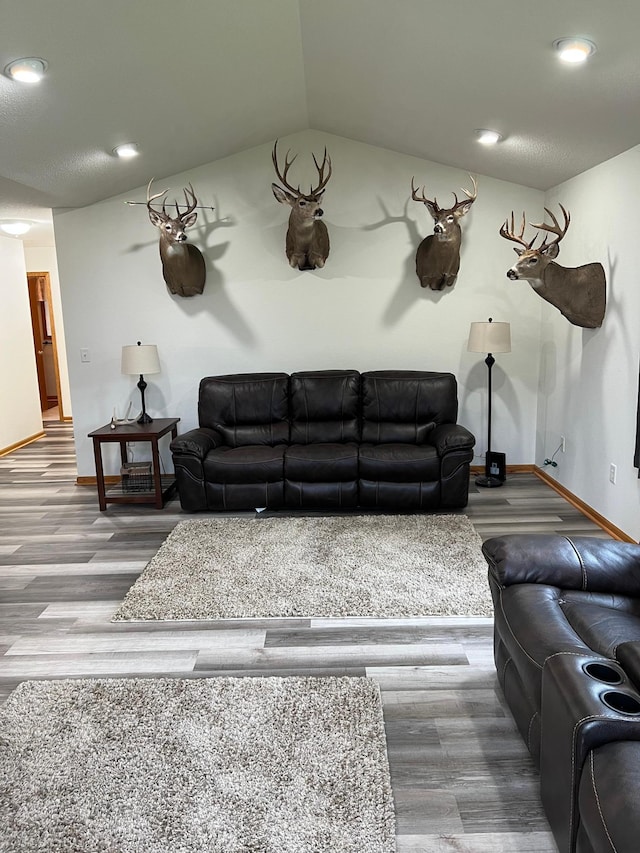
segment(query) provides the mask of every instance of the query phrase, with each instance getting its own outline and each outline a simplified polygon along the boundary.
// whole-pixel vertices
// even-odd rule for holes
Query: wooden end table
[[[177,437],[177,428],[180,418],[158,418],[147,424],[139,424],[117,425],[114,429],[108,424],[88,434],[93,441],[100,512],[105,511],[108,503],[153,503],[156,509],[162,509],[165,502],[176,487],[176,479],[174,474],[162,476],[161,471],[158,444],[160,438],[171,432],[171,439]],[[123,464],[127,461],[127,442],[147,442],[151,443],[152,459],[152,487],[146,491],[125,492],[122,486],[106,491],[102,457],[102,444],[115,442],[120,445],[121,460]]]

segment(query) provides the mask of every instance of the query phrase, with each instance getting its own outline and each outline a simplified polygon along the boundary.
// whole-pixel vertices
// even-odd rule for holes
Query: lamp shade
[[[136,345],[127,345],[122,347],[121,373],[126,374],[135,375],[142,374],[152,374],[160,372],[160,364],[156,345],[142,345],[139,343]]]
[[[471,352],[492,353],[511,352],[510,324],[506,322],[494,322],[490,320],[489,322],[471,322],[470,331],[467,350]]]

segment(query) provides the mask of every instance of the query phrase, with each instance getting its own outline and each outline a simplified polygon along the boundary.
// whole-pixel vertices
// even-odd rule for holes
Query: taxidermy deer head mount
[[[591,263],[575,268],[565,268],[554,262],[559,252],[559,244],[567,232],[570,222],[570,214],[560,205],[565,224],[560,225],[555,215],[549,209],[544,208],[553,223],[531,224],[535,228],[556,236],[550,243],[546,235],[538,248],[533,248],[538,233],[528,243],[523,239],[526,223],[524,212],[519,235],[515,235],[514,214],[500,228],[500,236],[519,244],[524,248],[514,248],[519,260],[505,273],[510,280],[527,280],[537,294],[553,305],[574,325],[586,328],[596,328],[602,325],[606,303],[606,285],[604,269],[600,263]]]
[[[467,198],[460,201],[454,192],[455,205],[446,209],[440,208],[435,197],[431,200],[425,197],[423,186],[420,196],[412,180],[412,200],[425,204],[434,221],[433,234],[426,237],[419,245],[416,254],[416,270],[421,286],[439,291],[454,284],[459,269],[460,261],[461,229],[459,221],[470,209],[477,196],[477,181],[470,175],[473,186],[473,192],[462,189]]]
[[[302,192],[299,185],[295,189],[287,180],[287,174],[297,155],[289,159],[289,150],[285,157],[284,171],[281,171],[278,164],[276,139],[272,154],[272,160],[280,185],[272,183],[273,194],[278,202],[289,205],[291,209],[286,237],[286,253],[290,266],[301,270],[323,268],[329,253],[329,236],[326,226],[321,219],[324,212],[321,206],[322,197],[332,172],[331,160],[325,148],[323,162],[319,165],[314,154],[312,155],[318,175],[318,184],[306,194]]]
[[[177,201],[175,202],[176,216],[172,218],[166,210],[166,190],[150,196],[152,178],[147,189],[147,207],[151,223],[159,229],[160,233],[159,247],[164,279],[171,293],[180,296],[189,297],[203,292],[206,276],[205,261],[198,248],[186,242],[187,238],[185,229],[195,223],[197,216],[195,211],[197,200],[192,185],[184,189],[185,210],[181,211]],[[152,202],[162,197],[162,210],[152,208]]]

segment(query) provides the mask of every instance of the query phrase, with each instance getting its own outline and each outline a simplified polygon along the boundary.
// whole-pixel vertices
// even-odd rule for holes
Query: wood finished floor
[[[69,677],[190,677],[290,675],[368,675],[381,684],[397,820],[397,853],[554,853],[556,849],[539,802],[537,775],[498,688],[493,664],[491,620],[450,618],[409,619],[282,619],[183,623],[127,624],[110,622],[111,615],[132,583],[176,523],[185,517],[175,499],[161,511],[145,506],[112,506],[100,514],[95,489],[75,486],[76,471],[71,425],[47,421],[45,438],[0,459],[0,702],[21,680]],[[479,489],[472,483],[467,513],[483,539],[506,532],[533,531],[594,535],[605,539],[607,535],[532,474],[511,475],[502,489]]]

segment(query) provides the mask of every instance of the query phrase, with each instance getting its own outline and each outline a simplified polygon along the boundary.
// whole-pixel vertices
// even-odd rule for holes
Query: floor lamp
[[[121,373],[131,375],[139,375],[139,380],[137,384],[141,394],[142,411],[137,421],[138,425],[151,423],[153,419],[147,414],[145,404],[145,391],[147,384],[144,380],[143,374],[160,373],[160,364],[156,345],[143,345],[139,341],[136,345],[127,345],[122,347]]]
[[[494,353],[511,352],[510,324],[506,322],[493,322],[491,317],[487,322],[472,322],[467,349],[471,352],[484,352],[488,353],[485,360],[488,370],[488,430],[487,449],[485,461],[485,475],[477,477],[475,481],[478,486],[487,487],[497,487],[502,485],[502,480],[490,474],[491,435],[492,413],[492,368],[495,362]]]

